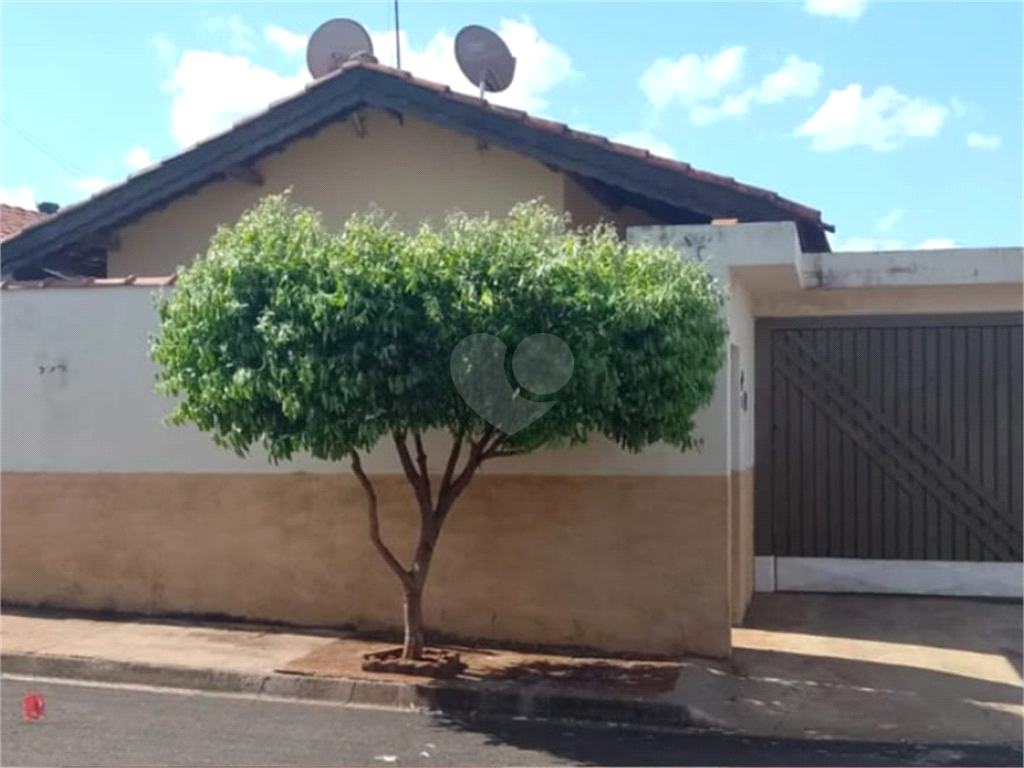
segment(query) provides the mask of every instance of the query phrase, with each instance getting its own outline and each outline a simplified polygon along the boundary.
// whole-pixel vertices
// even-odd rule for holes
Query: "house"
[[[754,588],[915,589],[935,591],[1020,592],[1021,249],[831,255],[821,213],[764,190],[464,95],[369,61],[357,59],[293,96],[75,206],[29,225],[2,244],[2,274],[61,265],[65,274],[101,257],[106,278],[3,283],[2,599],[14,603],[156,613],[214,614],[315,625],[393,628],[400,624],[400,590],[366,537],[362,490],[344,468],[301,457],[284,467],[236,457],[194,430],[160,425],[169,403],[153,394],[146,339],[156,328],[152,291],[172,289],[172,272],[204,252],[211,234],[268,194],[290,188],[295,202],[315,207],[333,227],[373,202],[408,228],[456,209],[501,216],[517,203],[541,197],[582,225],[607,220],[632,241],[654,240],[706,261],[727,289],[731,351],[713,402],[697,421],[702,450],[684,453],[658,445],[635,457],[598,438],[578,449],[512,458],[486,467],[459,501],[441,541],[425,597],[426,624],[468,638],[651,654],[729,655],[731,624],[741,621]],[[384,534],[401,551],[413,544],[413,501],[394,452],[383,446],[363,462],[379,489]],[[446,456],[444,436],[432,435],[427,453]],[[883,380],[878,386],[859,379],[863,365]],[[917,402],[914,386],[932,392]]]

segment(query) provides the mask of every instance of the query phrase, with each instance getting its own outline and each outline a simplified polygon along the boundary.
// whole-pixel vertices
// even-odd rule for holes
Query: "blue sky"
[[[484,24],[500,32],[518,59],[516,83],[493,100],[671,155],[708,170],[767,188],[818,209],[838,228],[832,240],[835,249],[1018,245],[1022,243],[1022,4],[1017,2],[877,2],[849,1],[621,3],[584,2],[443,4],[401,0],[402,68],[470,91],[454,64],[451,39],[464,24]],[[67,204],[296,90],[308,79],[304,64],[304,38],[329,17],[352,16],[372,31],[379,60],[393,65],[392,2],[293,3],[76,3],[7,2],[2,5],[2,130],[0,185],[4,201],[29,205],[45,200]]]

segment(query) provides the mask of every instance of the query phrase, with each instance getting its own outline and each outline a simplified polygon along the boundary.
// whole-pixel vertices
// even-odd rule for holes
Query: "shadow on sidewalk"
[[[489,745],[502,745],[550,754],[555,759],[593,766],[708,766],[1018,766],[1023,763],[1020,747],[1009,746],[884,743],[867,741],[788,739],[741,736],[711,731],[651,732],[596,726],[550,724],[542,728],[530,721],[498,721],[441,714],[436,717],[437,725],[457,731],[484,735]]]
[[[753,597],[742,626],[770,631],[793,632],[950,649],[1000,651],[1014,655],[1019,673],[1023,623],[1021,599],[891,595],[808,593],[757,593]]]

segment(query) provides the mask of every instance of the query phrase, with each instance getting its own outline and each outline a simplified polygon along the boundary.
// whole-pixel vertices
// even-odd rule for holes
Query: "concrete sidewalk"
[[[1020,602],[923,597],[851,595],[757,594],[743,628],[734,628],[732,665],[691,663],[679,674],[671,699],[690,702],[698,713],[751,734],[939,742],[1020,743],[1022,739],[1022,614]]]
[[[1021,604],[952,599],[758,594],[745,627],[734,629],[735,654],[731,664],[688,659],[673,666],[674,684],[642,691],[612,680],[604,690],[568,688],[549,671],[580,663],[575,659],[550,657],[538,667],[549,672],[528,682],[464,679],[437,685],[395,676],[361,673],[350,663],[332,668],[329,659],[354,657],[367,642],[330,633],[304,633],[249,626],[209,626],[157,621],[111,621],[7,610],[0,619],[0,647],[3,672],[254,693],[479,714],[563,717],[665,726],[710,725],[753,735],[929,742],[1020,743],[1022,723],[1021,652]],[[308,676],[281,674],[279,670],[303,668],[306,658],[317,660]],[[599,663],[609,669],[629,665],[604,659]]]

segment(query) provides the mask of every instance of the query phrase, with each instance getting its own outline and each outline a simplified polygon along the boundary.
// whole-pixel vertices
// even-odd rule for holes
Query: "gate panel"
[[[789,557],[1020,561],[1024,504],[1022,486],[1022,315],[1015,313],[978,316],[917,316],[761,319],[757,321],[756,443],[756,554]]]

